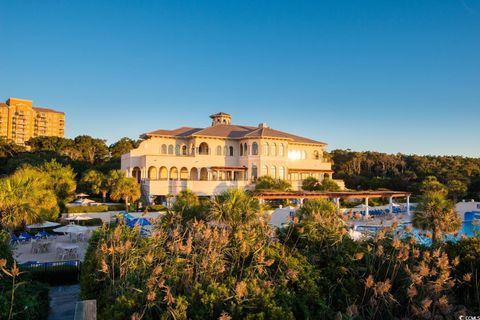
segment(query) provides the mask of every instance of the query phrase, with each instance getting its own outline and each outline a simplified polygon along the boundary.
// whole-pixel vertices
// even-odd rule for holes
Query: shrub
[[[154,212],[165,211],[166,209],[164,205],[159,204],[157,205],[151,205],[147,206],[147,210],[150,212]]]
[[[89,220],[79,220],[78,223],[79,225],[84,226],[99,226],[103,225],[103,220],[100,218],[93,218]]]

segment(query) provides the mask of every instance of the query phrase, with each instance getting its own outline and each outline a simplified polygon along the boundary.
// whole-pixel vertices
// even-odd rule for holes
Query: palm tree
[[[428,192],[423,195],[422,199],[417,208],[412,219],[413,226],[420,229],[425,230],[432,231],[432,248],[437,242],[438,236],[444,233],[455,233],[461,228],[461,220],[454,207],[453,203],[445,198],[445,194],[442,190],[441,192]]]
[[[217,221],[225,223],[231,226],[235,229],[239,224],[247,224],[256,220],[259,216],[261,207],[258,200],[251,195],[240,189],[228,189],[228,190],[217,196],[211,201],[210,212],[211,218]]]
[[[0,225],[7,228],[12,229],[20,226],[25,223],[27,224],[39,222],[52,215],[58,214],[58,209],[56,195],[51,185],[49,176],[45,173],[37,169],[30,167],[24,167],[19,169],[11,176],[0,179]]]
[[[44,172],[49,175],[50,181],[50,186],[54,191],[59,205],[62,210],[65,209],[66,204],[74,199],[75,192],[77,186],[75,177],[76,175],[73,170],[70,166],[64,166],[54,160],[49,161],[51,162],[46,162],[41,165],[40,170]]]
[[[134,178],[128,177],[123,177],[116,179],[112,186],[110,197],[114,200],[119,201],[117,200],[123,199],[125,203],[125,209],[128,213],[128,207],[129,201],[135,201],[139,199],[141,194],[140,186]]]
[[[344,223],[341,217],[337,212],[336,205],[330,201],[322,199],[311,199],[304,203],[302,207],[297,211],[298,218],[302,221],[309,221],[319,223],[325,226],[336,230],[344,226]]]
[[[94,170],[88,170],[83,176],[81,181],[87,185],[88,185],[90,189],[93,194],[102,194],[103,203],[105,203],[108,190],[109,190],[109,186],[107,178],[104,174],[98,171]]]

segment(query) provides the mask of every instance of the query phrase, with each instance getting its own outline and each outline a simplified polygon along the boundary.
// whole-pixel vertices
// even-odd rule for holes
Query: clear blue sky
[[[313,1],[250,0],[192,1],[185,0],[171,1],[60,1],[41,0],[23,1],[0,0],[0,99],[5,100],[10,96],[32,99],[36,105],[60,109],[67,113],[67,136],[86,134],[106,138],[110,143],[123,136],[138,137],[141,133],[160,128],[173,128],[184,125],[203,127],[210,124],[209,114],[220,111],[232,113],[234,123],[255,125],[266,121],[271,127],[328,142],[329,149],[343,148],[424,154],[458,154],[480,157],[480,0]]]

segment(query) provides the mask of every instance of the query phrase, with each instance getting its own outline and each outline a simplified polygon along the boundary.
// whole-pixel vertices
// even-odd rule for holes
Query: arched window
[[[152,166],[150,168],[149,166],[148,173],[148,179],[152,180],[156,180],[157,178],[157,171],[156,167]]]
[[[161,154],[167,154],[167,146],[164,144],[162,144],[161,149]]]
[[[229,156],[234,156],[234,150],[233,146],[230,146],[229,149]]]
[[[285,170],[283,166],[280,166],[278,169],[278,178],[281,179],[285,179]]]
[[[217,146],[216,151],[216,155],[222,155],[222,147],[221,146]]]
[[[277,145],[274,143],[273,142],[271,153],[272,156],[277,156]]]
[[[198,180],[198,172],[197,167],[196,169],[195,167],[191,169],[190,174],[190,180],[194,180],[194,181]]]
[[[243,156],[244,155],[243,144],[240,144],[240,156]]]
[[[251,174],[252,180],[256,180],[258,176],[257,167],[256,165],[252,165]]]
[[[307,157],[306,152],[304,151],[302,151],[301,154],[302,156],[301,157],[304,161]]]
[[[174,146],[173,145],[169,145],[168,148],[168,154],[171,154],[171,156],[174,152]]]
[[[175,153],[176,155],[180,155],[180,145],[177,144],[175,147]]]
[[[255,142],[253,142],[252,147],[252,155],[258,155],[258,144]]]
[[[136,179],[139,184],[141,180],[141,171],[139,167],[134,167],[132,171],[132,177]]]
[[[226,157],[228,153],[228,147],[226,146],[224,146],[224,148],[223,152]]]
[[[178,171],[176,167],[172,167],[170,170],[170,180],[178,180]]]
[[[262,168],[261,176],[265,176],[268,175],[268,167],[265,165],[263,165]]]
[[[207,143],[203,142],[202,142],[199,147],[199,154],[202,155],[208,155],[209,153],[209,147]]]
[[[276,168],[275,166],[271,166],[270,171],[270,176],[274,178],[276,178]]]
[[[267,142],[263,144],[263,150],[262,152],[263,156],[268,156],[269,154],[269,146],[268,142]]]
[[[248,150],[247,143],[244,143],[244,155],[247,156],[248,156]]]
[[[166,167],[161,167],[159,171],[159,179],[162,180],[167,180],[168,178],[168,172]]]
[[[187,155],[187,151],[188,149],[186,145],[182,145],[182,155]]]
[[[320,158],[319,153],[316,149],[313,153],[313,157],[315,160],[319,160]]]
[[[201,180],[205,181],[208,180],[208,172],[207,168],[201,168],[200,173],[200,180]]]
[[[180,174],[180,180],[188,180],[189,174],[188,169],[184,167],[182,169],[181,167]]]
[[[278,154],[280,157],[284,157],[284,147],[283,143],[279,145],[279,149],[278,152],[279,150]]]

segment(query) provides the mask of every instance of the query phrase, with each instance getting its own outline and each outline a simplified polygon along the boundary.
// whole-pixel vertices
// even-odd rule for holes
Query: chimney
[[[259,124],[258,127],[259,128],[268,128],[268,127],[267,123],[263,122]]]

